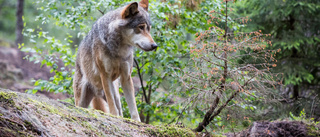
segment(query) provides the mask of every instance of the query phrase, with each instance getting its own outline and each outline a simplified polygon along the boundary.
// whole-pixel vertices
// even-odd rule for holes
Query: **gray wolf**
[[[136,1],[125,6],[109,12],[104,15],[95,22],[91,30],[81,43],[79,47],[76,59],[75,72],[73,81],[73,85],[75,101],[76,106],[87,108],[92,101],[93,108],[106,112],[108,111],[105,102],[107,102],[110,113],[117,116],[123,116],[122,111],[119,92],[119,80],[123,89],[124,95],[129,108],[131,118],[137,121],[140,121],[135,99],[133,84],[131,77],[131,75],[133,64],[133,47],[137,47],[145,51],[150,51],[155,50],[157,46],[150,34],[151,24],[148,12],[148,0],[143,0],[138,3]]]

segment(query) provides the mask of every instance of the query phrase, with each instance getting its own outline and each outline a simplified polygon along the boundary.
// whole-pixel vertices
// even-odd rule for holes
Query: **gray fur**
[[[133,63],[133,46],[136,46],[146,51],[154,50],[157,46],[154,42],[149,32],[151,24],[148,14],[140,5],[137,10],[137,3],[133,3],[109,12],[97,20],[88,34],[81,43],[77,54],[75,72],[73,84],[76,106],[87,107],[93,98],[96,100],[93,106],[103,111],[107,110],[101,106],[102,104],[98,98],[102,98],[108,102],[110,113],[122,116],[120,97],[118,89],[118,82],[119,76],[130,111],[131,118],[140,121],[136,106],[131,75]],[[140,24],[146,25],[147,30],[139,28]],[[128,17],[123,18],[122,13],[128,13]],[[122,11],[130,11],[131,12],[124,12]]]
[[[124,44],[121,30],[127,29],[130,28],[134,28],[138,25],[142,23],[146,23],[149,29],[151,25],[151,22],[148,13],[140,7],[139,6],[139,11],[138,16],[137,14],[135,18],[126,19],[128,20],[121,19],[121,18],[120,14],[124,7],[121,7],[121,8],[111,11],[107,13],[96,21],[92,27],[91,31],[88,34],[84,39],[81,44],[81,48],[85,48],[87,50],[92,49],[94,45],[93,43],[98,40],[102,43],[104,44],[104,50],[106,54],[107,55],[113,57],[120,57],[120,55],[118,55],[120,46],[133,46],[131,45],[127,45],[127,43],[125,43]],[[114,20],[120,20],[120,21],[119,25],[114,28],[112,28],[113,31],[109,32],[109,25],[112,21],[116,21]],[[96,39],[96,38],[100,38],[101,39]]]

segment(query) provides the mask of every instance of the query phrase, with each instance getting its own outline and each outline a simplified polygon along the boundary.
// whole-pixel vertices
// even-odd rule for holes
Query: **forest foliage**
[[[287,111],[281,111],[281,100],[304,98],[306,103],[316,100],[319,95],[320,46],[319,32],[320,17],[318,18],[320,10],[320,2],[313,0],[304,1],[250,0],[239,1],[223,0],[164,0],[158,1],[150,0],[149,11],[152,22],[152,35],[159,47],[156,52],[144,52],[140,50],[135,50],[135,67],[132,75],[143,79],[142,86],[136,94],[138,109],[143,117],[142,122],[156,124],[182,124],[199,131],[204,126],[207,131],[236,131],[249,126],[253,120],[278,119],[279,115],[292,116],[300,114],[303,109],[304,114],[310,117],[316,115],[314,111],[320,104],[316,103],[305,109],[300,101],[292,101],[300,106],[296,108],[285,107]],[[48,66],[55,75],[48,80],[33,80],[35,88],[27,92],[32,93],[44,91],[59,93],[73,94],[72,85],[76,52],[80,41],[84,38],[94,22],[105,13],[131,2],[131,0],[64,0],[39,0],[25,3],[24,28],[24,44],[18,45],[23,52],[36,53],[24,58],[30,61]],[[12,20],[12,9],[0,9],[0,15],[7,20],[0,20],[1,37],[13,28],[8,20]],[[0,5],[14,6],[14,2],[6,0],[0,0]],[[124,117],[129,117],[129,111],[123,98]],[[272,114],[268,117],[260,117],[268,113]]]
[[[312,106],[313,102],[319,102],[320,92],[320,76],[319,72],[320,62],[320,32],[319,23],[320,1],[316,0],[299,0],[295,1],[279,0],[270,0],[266,1],[254,0],[245,0],[242,4],[238,3],[236,9],[240,16],[248,16],[252,21],[248,23],[248,28],[253,29],[259,29],[264,33],[268,33],[272,35],[273,46],[269,49],[281,49],[281,51],[275,58],[277,59],[276,66],[272,71],[276,73],[283,73],[283,82],[285,86],[278,93],[287,100],[293,103],[282,103],[283,106],[277,108],[286,111],[278,111],[281,112],[285,112],[287,117],[290,110],[297,115],[304,109],[309,116],[312,116],[317,107]],[[275,115],[284,115],[279,113]]]

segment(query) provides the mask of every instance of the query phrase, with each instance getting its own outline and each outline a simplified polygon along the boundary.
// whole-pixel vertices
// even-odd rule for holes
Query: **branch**
[[[214,44],[214,49],[213,54],[215,58],[216,56],[216,58],[224,61],[228,61],[224,58],[221,58],[216,55],[216,46]]]
[[[199,124],[197,128],[195,129],[194,130],[194,131],[201,132],[204,128],[205,127],[211,122],[209,121],[213,121],[209,119],[211,119],[212,112],[213,113],[217,106],[220,100],[221,99],[217,96],[211,108],[210,109],[205,115],[202,122],[200,123]]]
[[[146,102],[147,102],[147,97],[145,89],[143,83],[142,77],[140,72],[140,68],[136,59],[134,57],[134,61],[136,65],[136,67],[138,70],[138,74],[140,81],[142,90],[143,90],[144,97]]]
[[[254,38],[262,36],[264,34],[259,34],[261,35],[257,35],[253,37],[251,37],[243,41],[238,44],[234,45],[236,46],[234,47],[242,45],[244,43],[249,41]]]
[[[169,125],[173,122],[174,122],[175,119],[178,118],[176,121],[176,125],[177,124],[179,120],[183,113],[191,102],[199,97],[200,94],[198,94],[193,98],[195,99],[191,99],[188,103],[183,109],[179,115],[171,120],[167,125]]]
[[[103,10],[102,12],[99,8],[98,10],[103,16],[105,14]]]
[[[209,121],[212,121],[214,117],[218,115],[218,113],[219,115],[222,110],[223,109],[224,109],[229,102],[235,97],[236,97],[236,96],[240,91],[241,90],[237,90],[225,103],[226,104],[224,104],[210,117]]]
[[[147,103],[150,104],[151,95],[152,87],[151,82],[148,87],[149,87],[148,90],[148,96]]]
[[[215,117],[221,113],[222,109],[224,109],[229,102],[235,97],[237,96],[237,95],[240,91],[240,89],[238,90],[231,95],[233,96],[230,96],[228,100],[221,106],[219,108],[214,114],[212,114],[213,112],[216,108],[218,104],[220,99],[217,96],[214,103],[210,110],[207,112],[202,122],[200,123],[199,124],[197,128],[195,129],[194,130],[194,131],[199,132],[201,132],[214,118]]]
[[[217,66],[222,67],[223,67],[223,66],[217,63],[211,61],[204,57],[201,57],[201,58],[210,63]]]

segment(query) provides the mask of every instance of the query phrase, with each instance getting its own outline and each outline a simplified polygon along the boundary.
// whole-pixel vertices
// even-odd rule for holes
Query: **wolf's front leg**
[[[96,58],[96,64],[98,67],[100,73],[100,77],[102,85],[102,87],[104,91],[107,101],[109,108],[110,113],[116,116],[119,116],[119,114],[115,104],[115,101],[114,97],[115,93],[115,89],[113,84],[112,79],[106,72],[106,70],[104,66],[101,64],[103,64],[101,60],[98,58]]]
[[[126,100],[126,101],[128,105],[131,116],[131,119],[133,119],[140,122],[140,118],[138,113],[137,106],[136,104],[134,91],[133,84],[131,77],[132,76],[127,76],[129,77],[121,77],[121,83]]]
[[[119,86],[120,82],[119,84],[119,79],[115,79],[117,80],[113,81],[114,89],[115,87],[115,92],[114,97],[116,106],[118,110],[119,116],[122,116],[123,118],[122,108],[120,95],[119,90]]]
[[[102,73],[101,78],[101,80],[104,92],[106,96],[107,100],[107,101],[109,108],[110,113],[116,116],[119,116],[119,114],[116,106],[114,97],[115,93],[115,89],[113,84],[111,78],[106,78]]]

